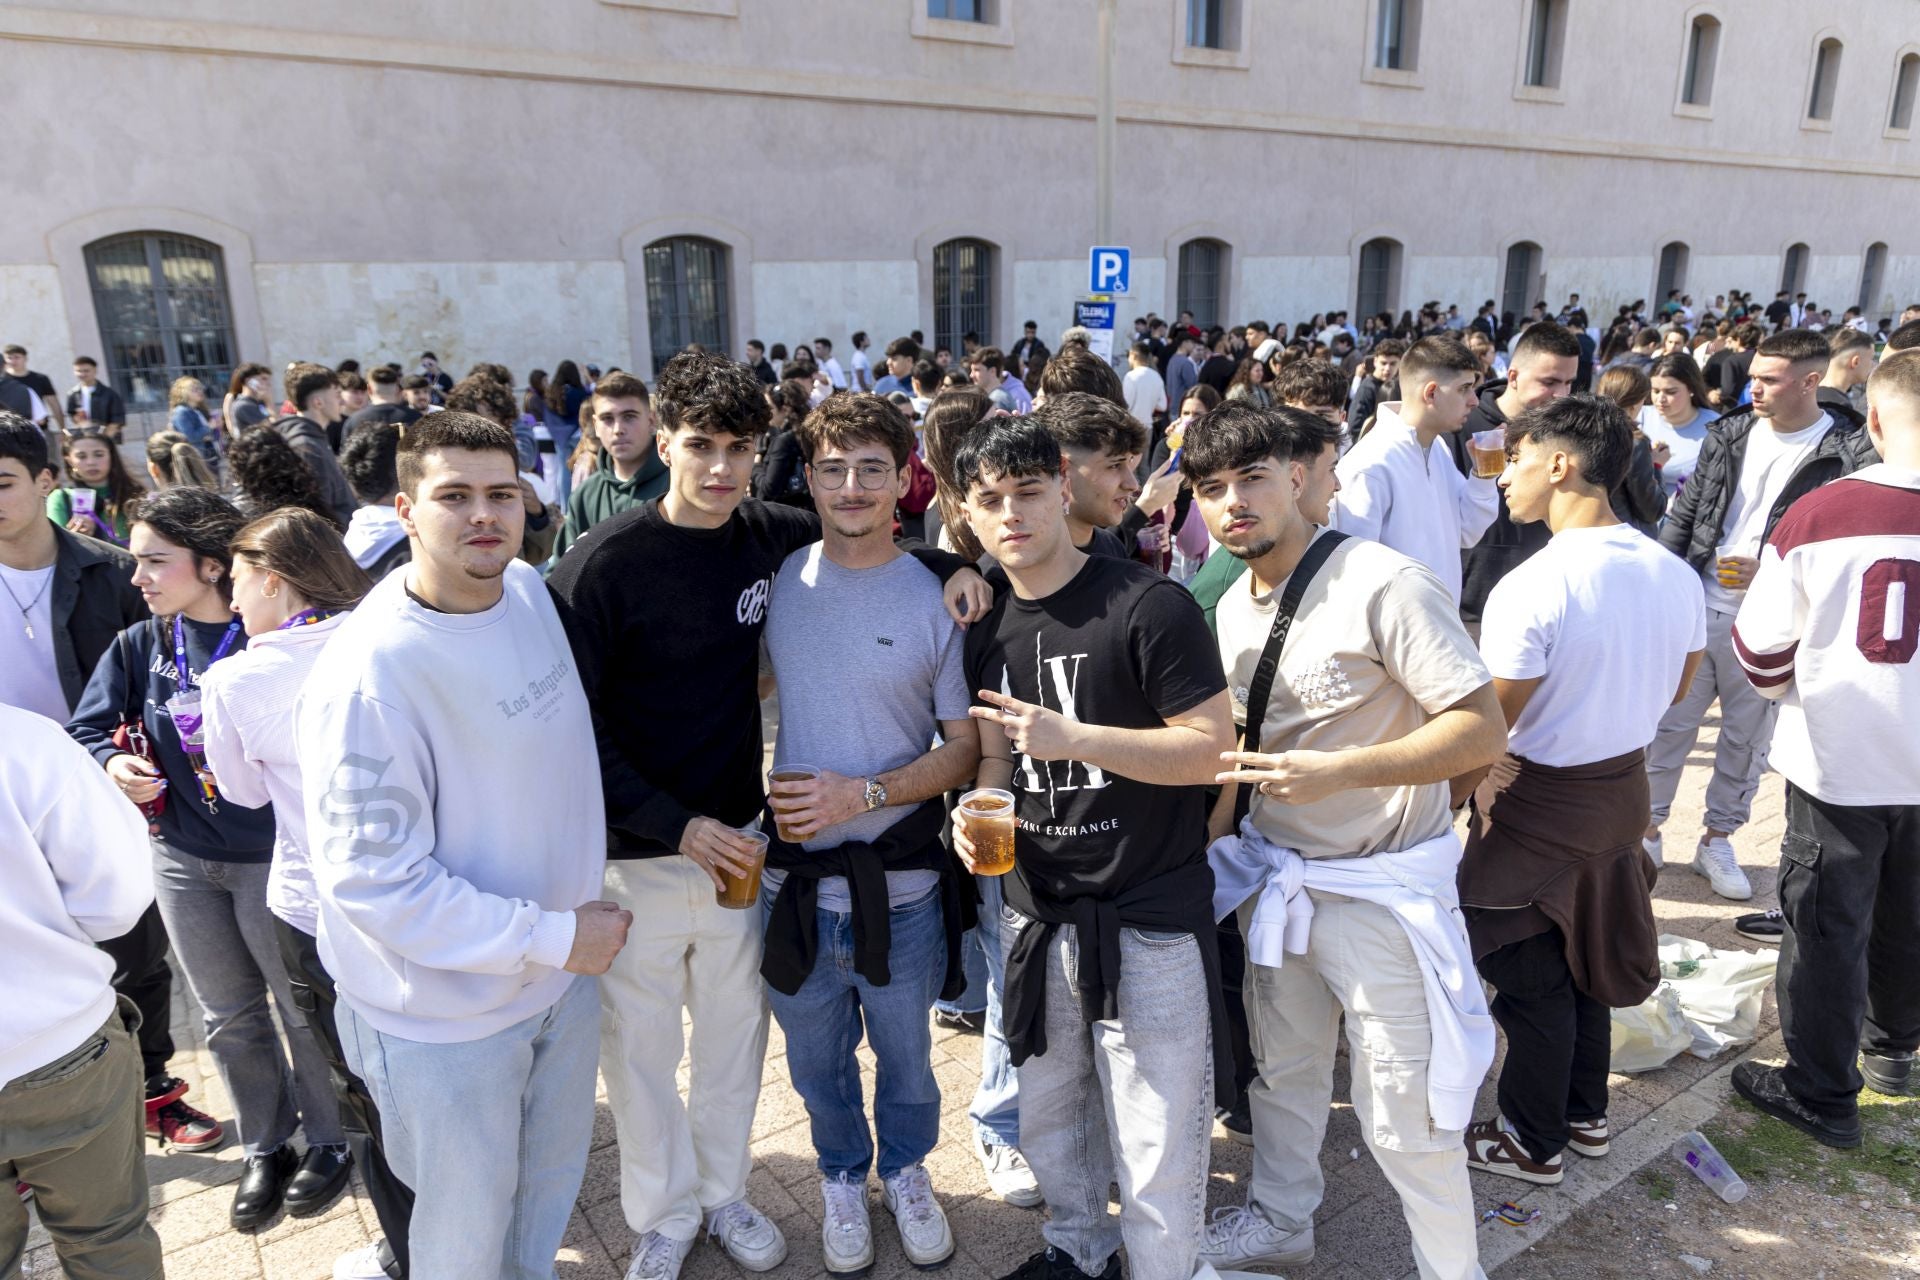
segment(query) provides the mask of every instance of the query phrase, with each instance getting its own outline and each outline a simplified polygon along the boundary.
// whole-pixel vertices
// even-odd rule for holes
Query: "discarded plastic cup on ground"
[[[1699,1130],[1693,1130],[1684,1135],[1673,1148],[1673,1154],[1691,1169],[1696,1176],[1727,1203],[1737,1203],[1748,1195],[1748,1186]]]

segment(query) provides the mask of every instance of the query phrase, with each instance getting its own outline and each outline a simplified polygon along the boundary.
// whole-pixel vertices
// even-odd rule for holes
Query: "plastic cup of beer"
[[[751,864],[745,872],[736,873],[723,864],[717,864],[715,868],[724,884],[716,889],[716,902],[723,908],[742,910],[757,906],[760,898],[762,876],[769,842],[765,833],[754,829],[742,829],[739,833],[752,843],[748,856]]]
[[[962,796],[959,808],[968,838],[973,847],[974,873],[997,877],[1011,871],[1014,865],[1015,828],[1015,801],[1011,792],[998,789],[977,789]]]
[[[1473,433],[1469,440],[1469,452],[1475,478],[1497,478],[1504,470],[1507,463],[1505,448],[1505,427],[1496,427]]]
[[[813,781],[821,777],[821,770],[817,767],[805,764],[779,764],[769,772],[769,803],[775,815],[778,834],[782,840],[788,843],[799,843],[802,838],[787,826],[782,815],[797,809],[798,805],[790,804],[783,808],[780,802],[783,797],[770,793],[775,784]]]

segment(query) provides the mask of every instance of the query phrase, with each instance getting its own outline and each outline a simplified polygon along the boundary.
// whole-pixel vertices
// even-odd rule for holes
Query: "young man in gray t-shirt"
[[[903,1251],[917,1267],[936,1265],[953,1254],[953,1237],[921,1162],[937,1142],[940,1098],[931,1067],[929,1011],[945,977],[947,950],[939,797],[974,776],[979,754],[957,627],[943,606],[939,580],[893,544],[893,510],[906,491],[912,428],[888,401],[871,393],[833,396],[806,418],[798,433],[824,540],[786,559],[771,590],[766,637],[781,701],[775,765],[808,764],[820,770],[815,781],[774,784],[771,799],[782,830],[797,842],[775,841],[761,899],[767,922],[766,976],[772,1012],[786,1036],[790,1076],[807,1105],[822,1178],[823,1252],[830,1273],[861,1271],[874,1260],[865,1181],[875,1162],[855,1053],[863,1027],[878,1061],[873,1111],[884,1203],[895,1218]]]

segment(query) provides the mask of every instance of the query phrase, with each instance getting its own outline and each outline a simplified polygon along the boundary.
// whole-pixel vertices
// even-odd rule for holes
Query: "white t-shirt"
[[[1437,437],[1422,450],[1415,429],[1400,419],[1398,401],[1378,406],[1375,426],[1342,457],[1335,468],[1342,489],[1335,498],[1333,524],[1342,531],[1381,542],[1431,568],[1457,603],[1462,589],[1462,550],[1476,545],[1497,517],[1499,498],[1494,479],[1463,477],[1446,445]]]
[[[1643,434],[1654,444],[1667,444],[1670,456],[1659,472],[1666,495],[1671,499],[1691,475],[1709,427],[1716,417],[1712,410],[1701,409],[1691,421],[1681,427],[1674,427],[1650,404],[1641,409],[1638,424]]]
[[[51,607],[53,565],[41,569],[21,571],[0,565],[0,585],[11,598],[0,596],[0,702],[40,714],[64,725],[71,712],[60,681],[55,657]]]
[[[834,389],[846,389],[848,384],[846,374],[836,358],[830,356],[819,362],[819,368],[827,374]]]
[[[1920,588],[1920,474],[1877,463],[1823,487],[1794,504],[1777,525],[1734,625],[1732,648],[1757,690],[1781,701],[1769,762],[1796,786],[1830,804],[1854,806],[1911,806],[1920,800]]]
[[[854,390],[871,391],[873,386],[872,368],[870,359],[865,350],[856,348],[851,356],[851,367],[855,376],[851,385]]]
[[[1157,370],[1148,365],[1128,370],[1123,379],[1123,388],[1129,413],[1151,432],[1155,412],[1168,410],[1168,405],[1165,384]]]
[[[1832,425],[1832,418],[1824,412],[1814,424],[1795,432],[1782,433],[1759,421],[1749,433],[1737,485],[1722,527],[1721,554],[1759,557],[1769,511],[1801,464],[1815,450]],[[1724,613],[1737,613],[1744,593],[1721,587],[1715,574],[1717,556],[1708,562],[1702,574],[1708,606]]]
[[[1598,528],[1568,529],[1553,536],[1546,547],[1509,571],[1492,590],[1482,614],[1481,653],[1493,677],[1509,680],[1543,679],[1509,733],[1509,750],[1517,756],[1550,767],[1573,767],[1613,758],[1648,745],[1677,690],[1689,654],[1706,646],[1703,586],[1686,562],[1626,524]]]

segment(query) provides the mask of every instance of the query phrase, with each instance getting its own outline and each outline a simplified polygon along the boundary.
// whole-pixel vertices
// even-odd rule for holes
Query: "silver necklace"
[[[10,598],[22,615],[26,638],[33,639],[35,635],[31,620],[30,613],[50,587],[54,575],[50,572],[39,590],[23,607],[16,592],[13,592],[10,582],[0,575],[0,586],[4,586]]]

